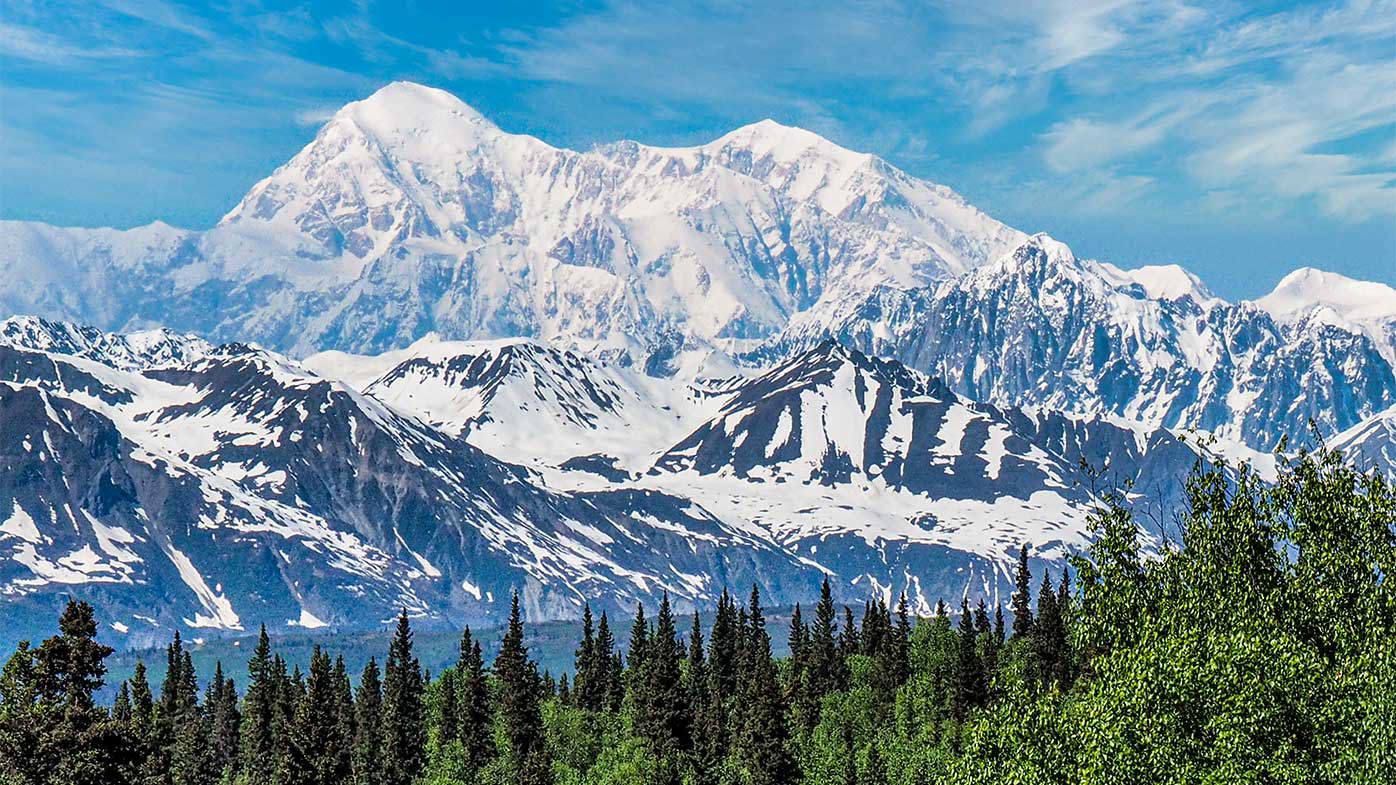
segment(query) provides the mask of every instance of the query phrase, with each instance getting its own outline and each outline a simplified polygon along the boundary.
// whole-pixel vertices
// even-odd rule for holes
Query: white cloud
[[[321,106],[297,111],[294,116],[297,124],[303,126],[318,126],[326,122],[332,118],[338,110],[339,107],[331,106]]]

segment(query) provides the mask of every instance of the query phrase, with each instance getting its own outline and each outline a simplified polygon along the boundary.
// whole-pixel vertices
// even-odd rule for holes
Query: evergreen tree
[[[130,767],[136,752],[122,735],[120,726],[109,721],[106,710],[96,706],[93,693],[102,687],[106,672],[105,659],[113,650],[96,641],[97,625],[92,607],[85,602],[69,600],[60,616],[58,634],[44,640],[35,650],[22,643],[0,674],[0,781],[9,776],[53,783],[118,781]]]
[[[598,684],[594,699],[599,703],[596,710],[619,711],[624,691],[619,656],[615,651],[616,646],[614,637],[610,629],[607,612],[603,611],[599,620],[593,651],[593,674]]]
[[[802,671],[807,664],[809,636],[807,628],[803,621],[801,604],[797,603],[793,611],[788,637],[788,643],[791,661],[796,669]]]
[[[370,658],[362,672],[355,702],[355,733],[352,758],[352,780],[355,785],[383,785],[385,781],[382,768],[383,727],[382,722],[382,690],[378,666],[374,658]]]
[[[993,635],[996,647],[1001,649],[1005,642],[1005,628],[1002,603],[996,601],[993,631]]]
[[[1061,662],[1065,646],[1065,631],[1057,604],[1057,596],[1051,582],[1050,572],[1045,570],[1038,596],[1037,616],[1029,637],[1031,645],[1030,672],[1035,682],[1044,688],[1059,679]]]
[[[225,677],[220,660],[215,665],[214,675],[208,686],[204,703],[208,732],[208,744],[211,756],[211,768],[218,778],[231,777],[239,762],[238,750],[240,717],[236,689],[232,678]]]
[[[709,668],[712,685],[712,698],[724,712],[728,701],[735,695],[738,665],[738,639],[742,633],[737,624],[737,613],[732,599],[725,588],[719,599],[709,643]]]
[[[897,610],[893,637],[895,649],[893,653],[894,659],[896,682],[898,686],[905,684],[910,676],[910,643],[912,628],[908,602],[905,592],[900,595]]]
[[[862,648],[858,631],[855,625],[853,613],[849,606],[844,606],[844,622],[840,637],[840,654],[844,659],[860,652]]]
[[[85,730],[99,719],[100,714],[95,705],[92,694],[103,685],[106,672],[105,660],[114,650],[96,641],[96,623],[93,610],[89,603],[70,600],[59,618],[59,634],[42,642],[35,654],[38,680],[42,690],[61,706],[63,714],[72,730]]]
[[[436,692],[435,709],[433,718],[438,740],[444,745],[457,738],[460,730],[459,705],[459,687],[455,670],[451,668],[443,670],[436,684]]]
[[[838,643],[836,630],[837,620],[829,581],[826,576],[822,583],[820,600],[816,608],[816,615],[810,637],[809,671],[812,697],[816,705],[828,694],[845,688],[847,681],[846,665]],[[811,717],[811,722],[817,722],[818,717]]]
[[[1012,628],[1014,638],[1018,638],[1026,635],[1030,630],[1033,624],[1033,617],[1031,609],[1031,577],[1028,567],[1028,553],[1027,544],[1020,546],[1019,559],[1015,576],[1015,590],[1011,599],[1014,617]]]
[[[258,643],[248,664],[249,682],[245,693],[240,745],[241,771],[243,780],[252,785],[270,782],[276,763],[276,749],[274,737],[278,697],[269,638],[264,624],[260,630]]]
[[[335,711],[338,725],[337,736],[341,740],[340,747],[336,752],[337,760],[334,765],[343,775],[346,780],[353,781],[353,754],[357,731],[357,716],[352,687],[342,655],[336,655],[332,677],[335,695]]]
[[[559,678],[557,691],[558,695],[559,703],[564,706],[573,705],[573,697],[569,681],[569,676],[565,671]]]
[[[596,654],[596,645],[594,636],[592,612],[588,603],[584,605],[582,621],[583,631],[581,643],[575,653],[574,670],[576,677],[573,686],[576,705],[580,708],[594,712],[602,711],[608,701],[602,691],[609,677],[609,653],[600,658]]]
[[[352,744],[352,739],[340,737],[345,730],[338,711],[340,704],[340,686],[328,654],[316,644],[312,651],[304,698],[298,706],[295,721],[295,740],[305,760],[308,785],[340,785],[352,774],[340,752]]]
[[[962,609],[959,624],[955,690],[953,697],[953,714],[958,719],[963,720],[971,709],[982,705],[985,694],[985,681],[976,641],[977,635],[967,601],[962,599]]]
[[[491,726],[491,711],[488,688],[484,671],[481,647],[467,626],[463,633],[457,665],[459,696],[457,701],[458,727],[455,735],[461,742],[467,776],[471,776],[483,769],[494,756],[494,743]]]
[[[405,609],[400,614],[384,668],[382,710],[382,736],[383,776],[385,785],[411,785],[422,772],[425,764],[424,750],[426,735],[422,673],[413,652],[411,627]]]
[[[514,781],[520,785],[545,785],[551,782],[551,771],[545,748],[542,721],[539,704],[540,682],[536,664],[529,659],[523,636],[523,629],[517,592],[512,600],[509,624],[493,667],[494,674],[498,681],[497,709]]]
[[[818,721],[819,696],[815,693],[814,677],[811,672],[812,648],[809,631],[803,620],[801,605],[797,603],[793,611],[788,636],[788,644],[790,652],[785,698],[795,720],[806,730],[811,730]]]
[[[722,731],[723,725],[715,715],[711,692],[711,679],[704,651],[704,642],[699,614],[695,609],[688,639],[687,667],[684,672],[684,691],[689,716],[692,721],[691,735],[692,755],[692,785],[715,785],[725,752],[726,741]]]
[[[785,714],[775,664],[771,655],[769,638],[766,632],[758,588],[753,586],[747,611],[746,645],[739,677],[739,719],[735,728],[732,758],[744,782],[754,785],[777,785],[793,781],[794,773],[786,745],[787,733]]]
[[[138,660],[134,668],[130,683],[131,688],[132,724],[136,737],[143,742],[148,739],[154,715],[154,702],[147,675],[147,669],[143,661]]]
[[[686,710],[688,702],[683,691],[681,662],[683,658],[668,597],[666,591],[661,600],[654,627],[641,650],[642,658],[637,670],[632,658],[632,719],[635,733],[648,744],[653,755],[660,761],[661,771],[655,774],[656,780],[679,781],[679,758],[690,750],[690,722]]]
[[[638,686],[637,681],[642,678],[647,666],[649,643],[650,627],[646,619],[643,603],[638,603],[635,617],[632,623],[629,648],[627,658],[628,671],[627,669],[628,686],[633,695]]]
[[[119,687],[116,699],[114,701],[111,714],[113,720],[126,725],[130,724],[132,716],[129,686],[124,680]]]

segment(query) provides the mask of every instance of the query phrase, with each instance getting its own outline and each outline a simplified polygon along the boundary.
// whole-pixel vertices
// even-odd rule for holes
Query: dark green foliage
[[[746,615],[748,620],[743,636],[745,642],[738,680],[739,703],[737,708],[731,755],[732,765],[742,782],[754,785],[773,785],[793,781],[794,774],[786,746],[788,730],[776,666],[771,654],[769,637],[766,632],[758,587],[753,586]]]
[[[844,654],[840,652],[836,626],[837,622],[830,584],[826,576],[822,584],[820,601],[816,607],[815,619],[810,635],[810,647],[808,659],[808,671],[810,675],[810,689],[813,699],[817,702],[827,695],[846,688],[848,675]]]
[[[491,727],[492,717],[489,694],[484,669],[481,647],[467,626],[462,636],[459,657],[455,668],[458,685],[457,710],[457,727],[453,738],[461,743],[464,772],[467,776],[472,776],[484,768],[493,757],[495,750]]]
[[[1025,636],[1030,630],[1033,623],[1033,615],[1031,609],[1031,574],[1028,567],[1028,553],[1027,544],[1020,546],[1019,557],[1015,579],[1015,589],[1011,599],[1014,618],[1012,628],[1013,637]]]
[[[508,770],[512,773],[512,781],[522,785],[540,785],[551,782],[551,773],[545,750],[540,701],[541,686],[536,664],[528,658],[528,651],[523,639],[523,627],[518,598],[515,592],[512,602],[508,629],[501,643],[501,648],[492,670],[498,682],[497,705],[498,721],[502,729]]]
[[[370,658],[361,675],[360,682],[355,698],[355,730],[351,760],[352,782],[356,785],[382,785],[384,781],[382,767],[382,742],[383,736],[382,713],[382,689],[378,666],[375,659]]]
[[[32,649],[23,641],[0,673],[0,780],[7,778],[26,783],[92,783],[130,781],[137,773],[141,750],[134,742],[127,724],[111,719],[106,710],[95,706],[93,693],[103,685],[106,669],[103,661],[113,650],[95,641],[96,625],[92,608],[85,602],[69,601],[59,619],[59,634],[43,641],[37,649]]]
[[[420,666],[413,653],[411,627],[405,609],[399,616],[396,633],[391,643],[384,669],[382,707],[382,768],[384,785],[411,785],[425,768],[426,719],[423,696],[424,688]]]
[[[983,704],[986,697],[986,676],[980,656],[978,644],[978,634],[966,601],[962,599],[962,608],[958,626],[957,675],[952,705],[954,716],[962,721],[971,710]]]

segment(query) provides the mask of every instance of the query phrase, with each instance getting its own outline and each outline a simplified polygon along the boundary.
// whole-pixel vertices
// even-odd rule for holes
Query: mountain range
[[[1214,449],[1270,469],[1280,440],[1302,447],[1332,436],[1361,466],[1391,473],[1396,465],[1396,289],[1305,268],[1256,301],[1226,302],[1177,265],[1129,269],[1078,257],[1061,241],[1002,225],[951,191],[804,131],[764,120],[693,148],[657,148],[626,141],[579,153],[501,130],[452,95],[399,82],[337,112],[302,151],[256,186],[212,229],[71,229],[24,222],[0,222],[0,313],[23,314],[0,323],[0,576],[8,638],[45,628],[62,597],[80,585],[129,644],[163,639],[168,628],[373,627],[404,606],[430,626],[489,620],[507,593],[518,589],[531,619],[573,617],[584,600],[619,613],[668,591],[681,609],[755,582],[777,605],[809,600],[825,575],[844,599],[907,592],[918,611],[964,596],[1004,597],[1015,548],[1028,543],[1039,569],[1087,543],[1087,514],[1104,490],[1128,487],[1150,547],[1166,547],[1186,472]]]

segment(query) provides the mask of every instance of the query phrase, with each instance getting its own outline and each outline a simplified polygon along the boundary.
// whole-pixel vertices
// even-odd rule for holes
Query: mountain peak
[[[1286,275],[1270,294],[1256,300],[1255,304],[1281,321],[1298,318],[1318,308],[1328,308],[1343,318],[1358,322],[1396,319],[1396,289],[1382,283],[1353,279],[1343,275],[1310,267],[1301,267]]]
[[[873,155],[849,150],[811,131],[798,127],[785,125],[767,117],[736,129],[703,146],[710,150],[721,150],[735,147],[750,151],[754,158],[770,157],[783,163],[795,161],[812,148],[826,155],[831,155],[848,163],[858,163],[871,160]]]
[[[1101,267],[1117,286],[1138,285],[1149,298],[1159,300],[1175,300],[1188,297],[1200,306],[1206,307],[1223,302],[1195,275],[1178,264],[1147,265],[1126,270],[1107,263],[1100,263]]]
[[[463,123],[490,130],[499,130],[484,115],[454,95],[444,90],[408,81],[395,81],[384,86],[366,98],[346,105],[335,114],[335,120],[347,119],[368,130],[377,132],[392,131],[454,130]]]

